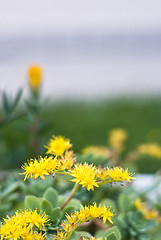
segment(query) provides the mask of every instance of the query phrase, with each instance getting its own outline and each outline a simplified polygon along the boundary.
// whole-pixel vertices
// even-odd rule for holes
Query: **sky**
[[[31,34],[35,35],[42,33],[74,34],[82,32],[115,32],[122,31],[126,32],[159,31],[161,30],[161,0],[136,0],[134,1],[128,0],[57,0],[5,0],[6,1],[0,0],[0,37],[21,36]]]

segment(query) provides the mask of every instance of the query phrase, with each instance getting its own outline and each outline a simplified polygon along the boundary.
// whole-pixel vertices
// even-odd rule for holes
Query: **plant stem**
[[[64,208],[68,203],[74,196],[78,189],[79,189],[79,185],[76,183],[73,188],[71,192],[67,198],[63,203],[61,206],[61,210],[65,209]]]
[[[67,238],[64,239],[67,240],[68,240],[72,234],[75,230],[77,228],[82,224],[85,223],[80,221],[79,221],[73,228],[71,232],[69,232]],[[86,222],[91,220],[94,218],[91,217],[89,218],[88,218],[85,220]]]
[[[39,115],[40,114],[36,113],[33,118],[33,123],[32,121],[31,130],[30,128],[32,138],[31,143],[32,152],[34,155],[34,157],[36,157],[40,154],[39,149],[39,125],[38,127],[39,123]]]

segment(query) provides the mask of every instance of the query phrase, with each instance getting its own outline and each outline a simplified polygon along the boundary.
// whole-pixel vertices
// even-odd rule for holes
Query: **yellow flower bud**
[[[42,68],[41,70],[40,66],[36,65],[32,65],[29,69],[28,73],[29,79],[29,83],[30,87],[34,90],[36,90],[40,87],[42,75]]]

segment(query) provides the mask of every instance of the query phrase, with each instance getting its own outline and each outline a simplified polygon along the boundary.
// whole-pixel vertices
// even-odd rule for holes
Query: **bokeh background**
[[[4,91],[13,97],[19,89],[23,89],[20,108],[24,108],[24,102],[28,97],[29,93],[28,84],[28,67],[33,64],[38,64],[43,68],[42,97],[45,101],[41,111],[41,117],[46,127],[39,136],[41,149],[40,153],[44,153],[43,146],[52,134],[67,136],[73,141],[75,152],[81,152],[81,149],[90,144],[106,145],[107,133],[111,128],[125,128],[129,134],[129,139],[127,143],[127,150],[134,148],[141,143],[154,141],[161,145],[161,100],[160,96],[161,88],[161,2],[157,0],[130,1],[88,0],[45,0],[24,1],[18,0],[6,0],[0,2],[0,84],[1,96]],[[2,168],[11,168],[19,166],[31,155],[28,147],[30,140],[27,128],[29,120],[22,118],[6,125],[0,129],[0,159]],[[155,172],[160,165],[157,160],[154,164],[148,165],[145,171],[145,161],[139,162],[140,172]]]
[[[93,0],[80,0],[76,1],[72,0],[35,0],[33,1],[7,0],[0,3],[0,66],[1,88],[14,93],[20,87],[26,87],[26,70],[29,65],[35,63],[40,64],[44,69],[44,94],[49,95],[55,99],[68,98],[93,99],[119,95],[124,94],[138,93],[159,94],[161,87],[161,13],[160,15],[161,4],[159,0],[145,0],[141,1],[137,0],[133,2],[126,0],[120,2],[119,0],[114,1],[104,0],[99,1]]]

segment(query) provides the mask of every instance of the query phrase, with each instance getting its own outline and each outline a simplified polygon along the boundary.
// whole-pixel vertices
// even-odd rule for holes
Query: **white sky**
[[[0,0],[0,36],[10,36],[14,35],[18,36],[31,34],[50,33],[57,33],[61,34],[68,33],[92,32],[113,31],[157,31],[161,30],[161,0],[88,0]]]

